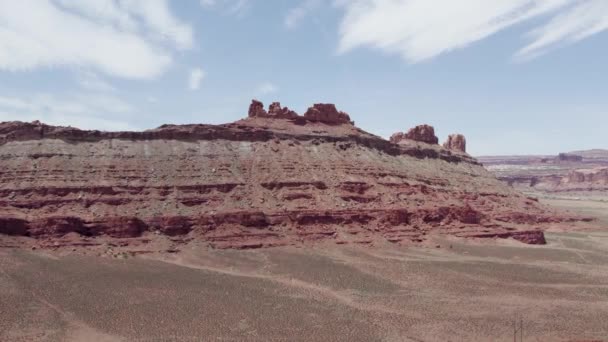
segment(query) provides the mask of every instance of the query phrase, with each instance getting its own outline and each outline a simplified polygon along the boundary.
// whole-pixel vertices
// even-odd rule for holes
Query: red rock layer
[[[423,242],[431,234],[446,234],[464,237],[511,237],[527,243],[543,243],[542,229],[549,224],[576,220],[557,215],[498,181],[468,155],[454,154],[436,145],[432,148],[397,145],[362,131],[332,106],[316,105],[301,118],[276,104],[265,114],[264,107],[255,103],[250,110],[250,118],[228,125],[166,125],[154,130],[139,132],[101,132],[31,123],[0,123],[0,234],[52,240],[67,234],[129,238],[154,233],[175,237],[197,238],[219,248],[245,248],[298,244],[309,241],[330,240],[339,243],[372,243],[379,240],[401,243]]]

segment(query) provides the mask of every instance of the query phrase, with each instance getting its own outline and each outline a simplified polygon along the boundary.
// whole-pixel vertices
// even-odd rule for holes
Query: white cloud
[[[556,45],[574,43],[593,35],[608,29],[608,1],[604,0],[591,0],[582,2],[568,11],[566,11],[556,16],[545,25],[532,31],[529,36],[533,39],[532,43],[518,51],[516,55],[516,59],[530,59],[542,54]]]
[[[251,6],[250,0],[234,0],[230,5],[228,9],[228,13],[232,14],[238,17],[242,17],[243,16],[250,10],[250,6]]]
[[[70,125],[85,129],[118,130],[131,130],[139,128],[130,123],[135,110],[131,105],[116,97],[105,95],[84,93],[60,97],[48,94],[37,94],[26,97],[20,97],[0,96],[0,121],[30,121],[39,120],[45,123],[55,125]]]
[[[286,15],[284,19],[284,24],[288,29],[292,29],[296,27],[302,19],[308,15],[312,11],[317,8],[321,5],[321,0],[304,0],[297,6],[290,9]]]
[[[188,86],[190,90],[198,90],[200,87],[201,82],[205,76],[205,72],[201,69],[199,68],[195,68],[190,71],[188,82]]]
[[[212,7],[216,4],[216,1],[214,0],[200,0],[200,5],[205,8]]]
[[[518,53],[520,57],[540,54],[556,44],[571,43],[606,29],[606,21],[608,0],[460,0],[456,1],[434,0],[340,0],[335,2],[346,11],[340,26],[340,41],[338,51],[343,53],[358,47],[370,47],[401,55],[406,60],[413,63],[422,61],[456,49],[463,48],[507,28],[531,19],[553,14],[553,19],[545,26],[533,31],[533,42]]]
[[[200,5],[204,8],[208,9],[213,8],[219,8],[227,14],[236,16],[237,17],[242,17],[248,13],[251,8],[251,0],[200,0]]]
[[[99,92],[112,92],[116,90],[113,86],[108,83],[95,73],[88,71],[82,71],[77,77],[77,81],[83,89]]]
[[[280,89],[276,85],[270,82],[264,82],[257,87],[256,92],[257,95],[265,95],[277,92]]]
[[[172,49],[190,49],[193,44],[192,28],[174,17],[169,8],[167,0],[22,0],[16,1],[0,0],[0,69],[15,71],[25,71],[42,67],[73,66],[90,69],[112,76],[137,79],[154,78],[166,70],[172,61]]]

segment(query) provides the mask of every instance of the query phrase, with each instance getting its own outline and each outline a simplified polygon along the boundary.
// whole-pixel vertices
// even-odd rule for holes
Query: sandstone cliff
[[[542,230],[550,224],[574,221],[578,218],[559,216],[500,182],[469,155],[453,152],[438,145],[431,126],[421,126],[405,136],[425,141],[425,146],[395,144],[356,128],[348,115],[327,104],[315,104],[302,116],[274,102],[267,112],[261,102],[253,101],[247,119],[224,125],[168,125],[142,132],[113,132],[91,131],[33,123],[13,122],[0,123],[0,235],[21,236],[49,243],[69,234],[93,241],[95,237],[134,238],[155,234],[166,235],[178,241],[198,239],[218,248],[249,248],[331,241],[338,243],[372,244],[378,241],[406,244],[422,242],[435,233],[464,237],[511,237],[527,243],[544,243]]]

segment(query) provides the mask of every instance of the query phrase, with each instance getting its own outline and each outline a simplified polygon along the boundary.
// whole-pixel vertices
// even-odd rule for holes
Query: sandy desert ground
[[[0,249],[0,341],[205,341],[209,340],[228,341],[513,341],[513,320],[522,317],[524,341],[569,341],[608,340],[608,232],[579,232],[575,233],[548,233],[548,246],[531,246],[508,240],[491,243],[453,239],[437,241],[441,248],[351,247],[278,248],[248,251],[215,250],[189,245],[179,253],[138,256],[120,259],[60,250],[52,252],[11,249]]]
[[[608,227],[608,197],[604,196],[594,199],[588,197],[588,196],[580,199],[562,198],[544,198],[540,197],[540,201],[553,207],[587,216],[596,218],[600,224]]]

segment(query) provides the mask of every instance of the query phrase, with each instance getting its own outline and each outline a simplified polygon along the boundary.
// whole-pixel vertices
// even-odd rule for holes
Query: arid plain
[[[6,249],[0,251],[0,339],[10,341],[72,341],[89,340],[112,341],[198,341],[210,336],[222,341],[472,341],[511,341],[513,337],[513,320],[523,320],[523,338],[528,341],[582,341],[607,339],[608,330],[608,233],[579,232],[575,233],[547,233],[548,246],[530,246],[512,240],[482,241],[449,238],[433,241],[440,246],[401,248],[390,245],[377,247],[317,246],[306,248],[285,247],[248,251],[222,251],[203,248],[195,244],[185,245],[179,253],[113,257],[103,253],[102,247],[90,250],[31,251]]]

